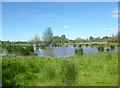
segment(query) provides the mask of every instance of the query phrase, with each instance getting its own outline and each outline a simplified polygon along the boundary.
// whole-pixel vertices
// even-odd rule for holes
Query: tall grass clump
[[[108,48],[107,47],[106,52],[109,52],[111,50]]]
[[[62,78],[62,80],[63,84],[62,82],[63,86],[67,86],[65,85],[69,86],[67,85],[71,86],[69,85],[74,85],[75,81],[77,77],[78,71],[74,63],[72,62],[70,62],[66,60],[64,60],[62,64],[61,72]]]
[[[62,44],[60,44],[60,47],[62,47]]]
[[[116,49],[115,48],[115,46],[111,45],[110,48],[112,50]]]
[[[41,45],[40,48],[42,49],[46,49],[46,46],[45,45]]]
[[[54,67],[48,66],[46,67],[44,67],[44,69],[45,73],[44,73],[47,80],[49,80],[49,81],[54,79],[56,75],[56,71],[55,71]]]
[[[80,49],[76,49],[75,52],[76,55],[82,56],[84,53],[83,54],[83,49],[81,47]]]
[[[103,45],[99,45],[98,47],[98,51],[101,52],[105,51],[104,50],[104,49]]]
[[[80,43],[78,47],[82,47],[82,45]]]
[[[88,46],[88,44],[85,44],[85,46]]]
[[[76,44],[72,45],[75,47],[76,47]]]

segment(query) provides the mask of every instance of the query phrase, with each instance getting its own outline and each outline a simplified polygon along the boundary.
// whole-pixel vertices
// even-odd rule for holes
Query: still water
[[[72,56],[75,54],[75,49],[80,49],[77,47],[70,46],[66,47],[48,47],[44,50],[40,49],[38,51],[38,57],[42,57],[51,56],[63,57]],[[82,47],[84,54],[94,53],[92,54],[97,54],[99,52],[97,48],[95,47],[90,48],[92,47],[86,47],[84,46]],[[117,50],[113,50],[113,52],[117,52]],[[105,47],[104,52],[106,52],[106,48]]]

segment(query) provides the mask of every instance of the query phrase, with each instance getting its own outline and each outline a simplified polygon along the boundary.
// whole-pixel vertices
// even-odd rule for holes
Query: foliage
[[[111,50],[108,48],[105,50],[108,52]]]
[[[78,76],[77,72],[78,74],[77,70],[78,72],[77,68],[73,62],[69,62],[68,60],[63,60],[62,69],[61,68],[62,79],[63,84],[64,82],[64,86],[67,85],[68,86],[73,85],[76,79],[77,79],[77,74]]]
[[[80,43],[78,47],[81,47],[82,45]]]
[[[51,29],[52,28],[49,28],[45,30],[43,35],[43,39],[46,45],[50,45],[52,42],[53,33]]]
[[[63,44],[67,42],[67,39],[65,35],[63,35],[65,34],[61,35],[60,40],[61,38],[61,43]]]
[[[36,34],[35,33],[34,38],[32,38],[29,42],[33,44],[39,44],[40,42],[40,37]]]
[[[75,54],[81,56],[84,54],[83,51],[83,50],[84,49],[80,48],[75,50]]]
[[[111,45],[110,48],[112,50],[116,49],[115,48],[115,46]]]
[[[3,58],[2,61],[2,69],[3,67],[2,76],[3,74],[2,79],[3,87],[13,86],[17,87],[15,86],[117,86],[118,84],[118,57],[117,59],[118,53],[110,52],[111,53],[106,53],[92,54],[84,55],[81,57],[77,56],[71,57],[66,57],[61,59],[59,58],[55,58],[51,57],[47,58]]]
[[[103,45],[99,45],[98,47],[98,51],[103,52],[104,50],[104,49]]]
[[[75,47],[76,47],[76,44],[72,45]]]

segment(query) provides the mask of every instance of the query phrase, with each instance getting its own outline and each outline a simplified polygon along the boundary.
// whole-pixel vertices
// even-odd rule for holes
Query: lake
[[[80,48],[71,46],[65,47],[50,47],[52,46],[48,47],[44,50],[40,49],[38,51],[38,57],[45,57],[50,56],[63,57],[71,56],[75,55],[75,49],[79,49]],[[84,54],[91,54],[89,53],[97,54],[99,52],[97,48],[96,47],[92,47],[91,49],[91,47],[83,46],[82,47]],[[114,52],[118,52],[118,51],[116,48],[115,50],[111,50]],[[106,49],[108,48],[104,48],[104,52],[106,52]]]

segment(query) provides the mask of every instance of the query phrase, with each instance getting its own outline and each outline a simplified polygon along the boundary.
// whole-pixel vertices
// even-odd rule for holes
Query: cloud
[[[115,32],[113,31],[118,31],[118,27],[111,27],[107,29],[109,30],[107,31]]]
[[[120,12],[120,10],[116,9],[112,12],[112,16],[115,18],[118,18],[118,12]],[[119,18],[120,18],[120,17],[119,16]]]
[[[117,34],[118,31],[118,27],[108,27],[110,28],[106,28],[108,29],[106,30],[108,35]]]
[[[67,29],[70,27],[67,25],[65,25],[64,28]]]

